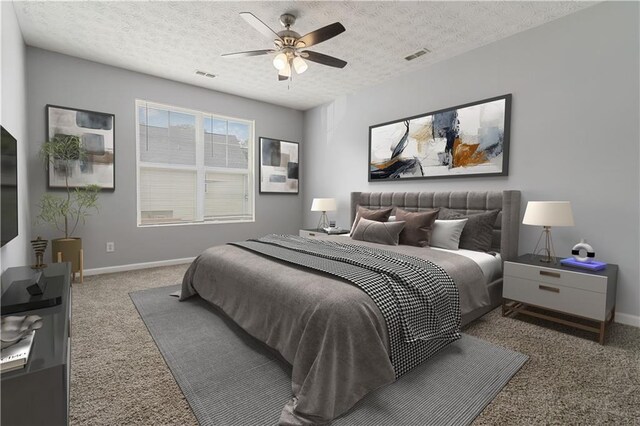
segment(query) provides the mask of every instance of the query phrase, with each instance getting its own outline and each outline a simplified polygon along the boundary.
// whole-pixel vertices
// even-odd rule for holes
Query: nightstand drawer
[[[542,265],[538,266],[534,266],[520,263],[505,262],[504,267],[504,275],[533,281],[574,288],[580,290],[587,290],[592,292],[603,293],[607,293],[607,277],[573,271],[562,270],[551,268],[546,268]]]
[[[300,231],[299,229],[299,236],[301,237],[314,238],[312,237],[324,236],[327,234],[321,231],[313,231],[301,229]]]
[[[511,276],[504,276],[503,297],[509,299],[537,306],[597,320],[604,321],[606,314],[606,294],[560,285],[551,284],[546,281],[525,279]]]
[[[332,236],[349,234],[349,230],[338,228],[331,229],[331,233],[328,233],[322,230],[319,231],[315,229],[299,229],[299,237],[307,237],[311,238]]]

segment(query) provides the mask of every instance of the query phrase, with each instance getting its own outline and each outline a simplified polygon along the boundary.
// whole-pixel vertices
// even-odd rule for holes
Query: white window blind
[[[252,121],[220,116],[213,114],[136,100],[138,185],[138,226],[198,223],[254,221],[254,193],[253,152],[254,130]]]

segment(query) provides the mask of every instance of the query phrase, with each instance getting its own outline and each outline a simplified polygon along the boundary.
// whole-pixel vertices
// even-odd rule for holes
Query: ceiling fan
[[[273,60],[273,65],[278,71],[278,80],[283,81],[291,78],[293,68],[297,74],[301,74],[307,70],[308,66],[304,59],[332,67],[341,68],[346,66],[347,62],[337,58],[305,49],[330,39],[345,31],[344,26],[338,21],[302,36],[289,28],[295,23],[296,19],[294,15],[287,13],[280,16],[280,22],[286,28],[277,33],[258,18],[250,12],[243,12],[239,15],[248,23],[263,35],[273,41],[275,48],[223,54],[222,57],[246,57],[277,53]]]

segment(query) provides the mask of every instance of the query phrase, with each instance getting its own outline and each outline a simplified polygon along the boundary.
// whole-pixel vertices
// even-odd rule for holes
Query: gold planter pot
[[[82,238],[61,238],[52,240],[52,262],[70,262],[74,280],[75,282],[75,274],[79,272],[81,283],[83,280],[83,261]]]

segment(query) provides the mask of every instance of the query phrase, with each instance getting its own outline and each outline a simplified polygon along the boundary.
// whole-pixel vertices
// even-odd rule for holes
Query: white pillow
[[[460,238],[464,227],[468,219],[447,220],[436,220],[434,224],[430,242],[430,246],[454,250],[458,250]]]

